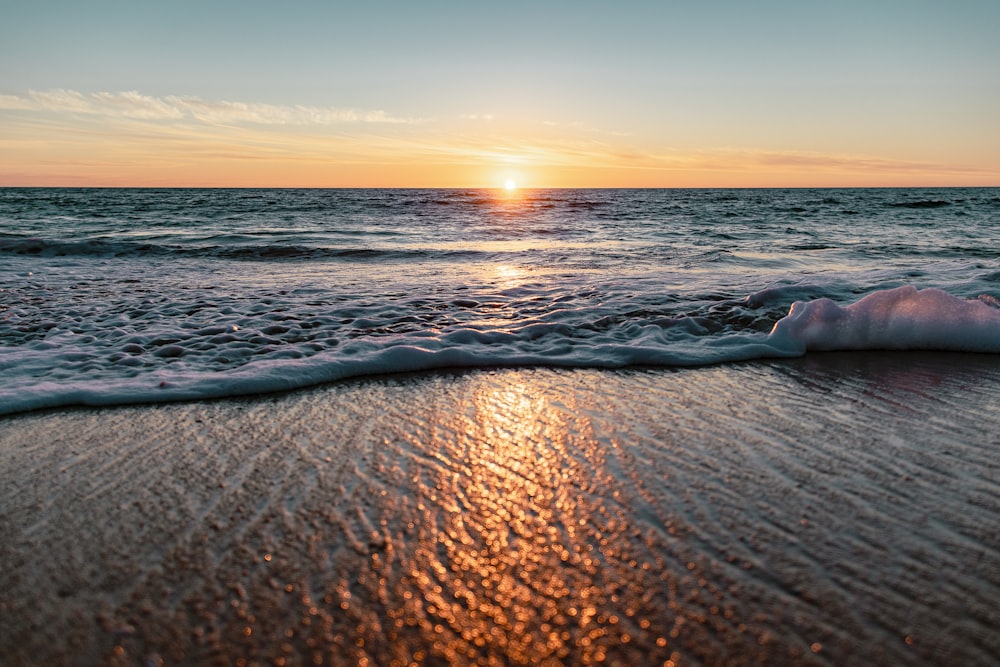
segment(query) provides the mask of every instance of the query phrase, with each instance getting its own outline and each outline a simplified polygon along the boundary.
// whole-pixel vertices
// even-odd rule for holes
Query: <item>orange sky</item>
[[[873,0],[822,8],[767,0],[754,7],[722,0],[697,9],[686,3],[554,4],[506,3],[507,11],[447,2],[385,3],[393,9],[295,1],[280,9],[257,3],[204,5],[183,0],[164,8],[123,3],[113,11],[85,10],[72,3],[43,0],[13,8],[0,33],[0,185],[347,187],[497,187],[510,179],[525,187],[680,187],[1000,185],[1000,77],[995,76],[1000,48],[992,33],[1000,8],[962,1],[943,7],[917,3],[901,15],[891,4]]]

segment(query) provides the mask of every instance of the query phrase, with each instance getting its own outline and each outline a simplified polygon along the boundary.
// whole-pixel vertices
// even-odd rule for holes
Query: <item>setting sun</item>
[[[81,16],[47,11],[48,4],[24,2],[0,24],[0,63],[9,63],[0,82],[0,186],[374,188],[481,188],[512,199],[541,188],[996,186],[1000,181],[1000,137],[991,113],[1000,102],[994,63],[1000,62],[1000,45],[991,28],[1000,20],[1000,2],[935,3],[900,14],[891,3],[804,3],[794,12],[773,1],[743,16],[745,2],[723,0],[742,20],[719,23],[716,4],[682,3],[540,3],[527,22],[522,12],[492,3],[465,3],[460,13],[432,3],[394,3],[390,13],[373,3],[302,3],[309,8],[290,15],[276,3],[256,3],[235,15],[219,3],[145,3],[143,11],[126,12],[99,6]],[[199,36],[179,47],[171,29],[197,24]],[[369,28],[378,24],[380,39],[372,45]],[[826,83],[820,95],[814,87],[817,75]]]

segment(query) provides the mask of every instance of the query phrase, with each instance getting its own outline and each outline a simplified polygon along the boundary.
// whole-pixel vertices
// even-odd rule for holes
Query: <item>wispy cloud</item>
[[[423,120],[392,116],[384,111],[210,100],[187,96],[151,96],[135,91],[86,93],[70,90],[52,90],[0,95],[0,183],[192,183],[379,184],[405,184],[487,182],[501,169],[531,175],[539,183],[576,183],[628,185],[797,184],[865,184],[919,182],[961,183],[994,180],[999,172],[982,164],[977,166],[943,159],[919,161],[892,156],[720,146],[686,150],[669,147],[669,137],[634,136],[601,130],[582,122],[512,118],[487,114],[450,114]]]
[[[849,154],[827,154],[793,151],[742,150],[722,150],[715,154],[727,165],[743,164],[750,167],[780,169],[796,169],[816,171],[844,170],[874,173],[985,173],[989,171],[982,168],[959,164],[950,164],[887,158],[867,155]]]
[[[620,138],[632,137],[635,133],[616,130],[608,130],[592,126],[581,120],[563,122],[551,120],[544,120],[541,125],[551,128],[561,128],[598,135]]]
[[[47,91],[31,91],[22,95],[0,95],[0,110],[25,110],[85,114],[134,119],[157,120],[178,120],[185,119],[214,124],[309,125],[330,125],[359,123],[404,124],[420,122],[419,119],[394,116],[382,110],[361,110],[345,108],[203,100],[197,97],[174,96],[158,97],[141,94],[137,91],[82,93],[77,91],[59,89]]]
[[[874,174],[914,174],[927,173],[974,174],[994,172],[976,166],[906,160],[855,154],[829,154],[794,151],[778,151],[754,148],[739,149],[729,148],[705,149],[693,152],[648,150],[629,143],[594,138],[589,128],[583,127],[577,136],[523,139],[496,135],[468,135],[452,136],[436,141],[414,139],[406,143],[410,150],[428,160],[513,164],[540,167],[582,167],[600,169],[648,170],[666,172],[745,172],[749,173],[776,172],[846,172]]]

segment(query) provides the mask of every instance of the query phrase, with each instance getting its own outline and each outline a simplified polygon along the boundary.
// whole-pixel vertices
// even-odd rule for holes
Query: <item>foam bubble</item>
[[[965,300],[935,288],[918,290],[912,285],[875,292],[848,306],[842,308],[828,299],[794,303],[787,316],[775,324],[770,335],[772,342],[780,347],[801,347],[803,352],[809,350],[934,350],[992,353],[1000,352],[1000,309],[990,306],[983,300]]]
[[[337,317],[315,314],[298,320],[243,317],[244,327],[216,319],[215,309],[205,309],[204,319],[168,328],[178,306],[170,300],[150,304],[154,325],[142,333],[104,327],[100,314],[75,318],[71,329],[60,331],[23,327],[21,345],[0,348],[0,367],[7,379],[0,391],[0,414],[67,405],[99,405],[198,399],[282,391],[358,376],[453,367],[542,366],[613,368],[636,365],[691,366],[802,355],[811,350],[935,350],[1000,353],[1000,308],[990,305],[991,299],[962,299],[938,289],[905,287],[875,292],[850,305],[841,306],[827,298],[796,302],[768,333],[747,328],[731,313],[729,324],[721,325],[709,316],[726,316],[709,309],[696,319],[613,317],[598,307],[553,310],[541,318],[488,321],[481,316],[464,326],[455,321],[438,328],[399,324],[386,313],[394,304],[357,309],[366,326],[362,326],[342,308]],[[275,301],[271,307],[283,313],[294,304]],[[780,294],[758,293],[760,302],[774,301]],[[23,321],[11,314],[12,324]]]

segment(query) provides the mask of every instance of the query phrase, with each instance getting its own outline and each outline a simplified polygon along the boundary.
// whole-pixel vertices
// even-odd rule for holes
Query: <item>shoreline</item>
[[[344,664],[549,663],[715,664],[987,663],[999,652],[1000,540],[992,529],[1000,515],[1000,360],[993,355],[914,353],[825,353],[790,359],[685,369],[441,371],[357,379],[280,395],[124,407],[55,409],[0,418],[0,559],[1,653],[17,664]]]

